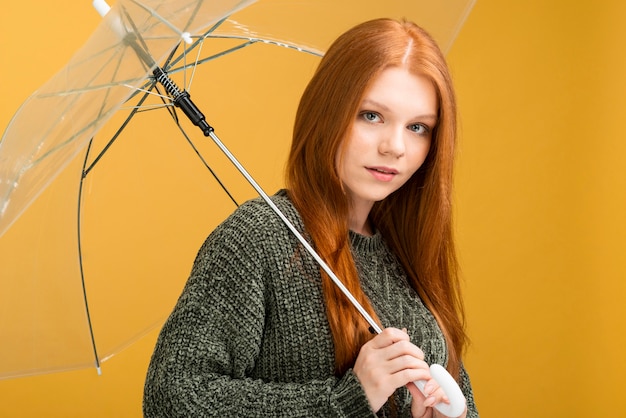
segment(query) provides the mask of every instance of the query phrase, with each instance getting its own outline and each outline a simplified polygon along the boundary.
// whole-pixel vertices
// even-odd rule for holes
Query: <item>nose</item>
[[[383,155],[389,155],[398,158],[404,156],[405,152],[404,132],[402,128],[390,128],[384,132],[378,147],[379,153]]]

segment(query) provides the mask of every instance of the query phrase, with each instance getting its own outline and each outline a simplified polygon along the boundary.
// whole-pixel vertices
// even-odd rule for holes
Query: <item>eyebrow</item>
[[[384,110],[389,111],[390,109],[389,107],[385,105],[374,100],[365,98],[362,103],[362,105],[365,104],[369,104],[380,107]],[[414,118],[417,119],[428,119],[432,121],[434,123],[438,121],[438,117],[437,114],[426,114],[422,115],[419,115]]]

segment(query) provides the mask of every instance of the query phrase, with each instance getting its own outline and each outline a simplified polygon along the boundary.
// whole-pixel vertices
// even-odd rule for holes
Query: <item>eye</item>
[[[380,122],[381,118],[379,114],[375,112],[365,111],[360,113],[361,118],[365,119],[366,121],[373,122]]]
[[[408,126],[409,130],[418,134],[423,135],[429,134],[431,130],[428,126],[421,123],[416,123],[418,124],[413,124]]]

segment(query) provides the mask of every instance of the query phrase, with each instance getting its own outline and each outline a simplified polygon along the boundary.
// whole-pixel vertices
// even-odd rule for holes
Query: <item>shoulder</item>
[[[262,197],[258,197],[247,201],[237,208],[237,210],[226,221],[241,221],[246,220],[249,222],[264,225],[273,225],[282,223],[279,216],[271,206]],[[271,203],[291,221],[298,223],[300,222],[300,217],[288,196],[287,191],[282,189],[270,197]]]
[[[234,230],[247,236],[257,234],[263,234],[271,231],[274,233],[287,229],[280,217],[274,209],[278,209],[290,222],[299,227],[301,226],[300,216],[292,204],[287,194],[286,190],[282,189],[269,198],[274,208],[261,197],[249,200],[241,205],[223,222],[214,231],[219,232],[229,230]]]
[[[227,218],[213,230],[206,240],[201,251],[218,248],[231,252],[245,249],[246,253],[251,254],[256,252],[261,253],[267,252],[271,248],[287,245],[292,241],[291,233],[280,217],[268,203],[259,197],[248,201],[242,204]],[[274,206],[292,223],[301,231],[301,222],[299,214],[291,203],[285,190],[280,190],[270,198]]]
[[[291,233],[271,207],[262,198],[255,198],[242,204],[209,234],[196,255],[192,274],[201,277],[208,277],[212,275],[222,275],[224,271],[233,272],[239,277],[257,274],[261,275],[263,271],[270,270],[286,256],[296,245]],[[271,197],[271,201],[289,218],[293,221],[299,218],[288,198],[286,192],[281,190]]]

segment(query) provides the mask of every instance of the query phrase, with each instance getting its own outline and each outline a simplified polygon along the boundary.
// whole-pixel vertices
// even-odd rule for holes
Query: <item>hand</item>
[[[386,328],[383,332],[372,339],[361,348],[353,369],[363,388],[372,409],[377,412],[394,392],[398,388],[417,380],[431,380],[429,367],[424,360],[424,354],[418,347],[411,343],[408,335],[405,331],[393,328]],[[441,395],[434,390],[437,401],[442,400]]]
[[[414,383],[409,383],[407,387],[412,396],[412,401],[411,410],[413,418],[431,418],[442,417],[446,416],[440,412],[435,410],[432,407],[440,402],[449,403],[449,400],[434,378],[427,381],[424,387],[425,396],[417,387]],[[459,418],[465,418],[467,410],[465,410]]]

